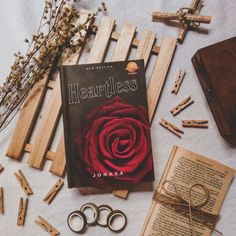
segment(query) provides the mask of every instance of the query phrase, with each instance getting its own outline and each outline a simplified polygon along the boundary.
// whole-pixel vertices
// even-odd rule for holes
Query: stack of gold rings
[[[121,211],[119,210],[113,210],[110,206],[106,205],[103,205],[97,206],[93,203],[87,203],[82,206],[81,206],[80,210],[77,210],[70,213],[67,219],[67,223],[70,230],[78,234],[81,234],[85,232],[88,226],[99,225],[103,227],[107,227],[112,231],[118,233],[120,232],[126,227],[127,223],[127,218],[125,214]],[[86,213],[86,209],[92,210],[92,218],[87,214]],[[120,225],[116,225],[115,222],[119,217],[123,221],[119,220],[119,223],[122,222]]]

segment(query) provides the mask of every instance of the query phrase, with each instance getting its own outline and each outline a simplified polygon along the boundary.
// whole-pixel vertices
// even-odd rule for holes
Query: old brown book
[[[236,134],[236,37],[229,39],[209,46],[201,49],[196,52],[192,59],[193,64],[204,92],[220,132],[222,136],[230,139],[235,138]]]

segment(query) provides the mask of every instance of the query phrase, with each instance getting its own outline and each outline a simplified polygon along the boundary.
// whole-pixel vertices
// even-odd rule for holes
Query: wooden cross
[[[211,21],[211,16],[202,16],[198,15],[203,5],[202,4],[202,0],[192,0],[192,2],[189,8],[181,8],[175,13],[169,13],[153,12],[152,15],[152,19],[153,21],[164,20],[176,20],[180,22],[179,30],[178,39],[179,42],[183,42],[186,33],[190,26],[194,26],[197,27],[201,24],[199,23],[204,23],[209,24]]]

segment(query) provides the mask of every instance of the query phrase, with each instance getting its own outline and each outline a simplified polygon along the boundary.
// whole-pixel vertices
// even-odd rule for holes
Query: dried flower
[[[78,23],[79,13],[75,6],[79,0],[46,0],[44,10],[42,15],[37,33],[33,34],[31,40],[27,39],[23,40],[28,44],[28,49],[24,55],[20,52],[14,53],[15,61],[11,67],[11,71],[2,87],[0,87],[0,131],[4,129],[9,123],[18,110],[30,91],[37,81],[45,77],[53,68],[57,63],[62,53],[66,51],[66,55],[69,56],[77,51],[79,47],[86,43],[85,36],[94,30],[94,26],[91,28],[87,26],[87,23],[97,15],[99,11],[105,11],[106,7],[104,3],[102,3],[95,13],[90,14],[84,23]]]

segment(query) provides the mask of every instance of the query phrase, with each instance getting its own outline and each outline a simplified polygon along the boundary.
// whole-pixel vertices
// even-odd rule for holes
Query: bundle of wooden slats
[[[54,138],[55,131],[57,128],[59,119],[61,115],[61,104],[60,85],[59,74],[55,80],[53,80],[47,76],[37,83],[29,95],[23,106],[6,155],[13,159],[20,160],[24,152],[29,152],[29,157],[28,164],[34,168],[43,169],[46,158],[52,161],[50,172],[59,176],[63,176],[66,164],[64,142],[64,135],[62,133],[55,152],[49,150],[51,144]],[[160,47],[155,45],[156,33],[147,30],[142,33],[141,39],[135,38],[136,30],[136,26],[125,22],[121,29],[120,33],[114,31],[115,25],[115,21],[112,17],[104,16],[101,20],[86,63],[96,63],[103,62],[108,50],[111,41],[115,41],[116,45],[111,60],[116,61],[126,60],[129,55],[131,47],[136,48],[136,53],[134,59],[144,59],[146,67],[152,55],[158,55],[152,71],[151,77],[147,89],[150,123],[152,119],[171,63],[176,47],[176,39],[172,38],[164,38]],[[40,126],[36,133],[36,136],[33,143],[28,143],[33,131],[48,89],[51,89],[51,95],[42,118]],[[63,65],[70,64],[77,64],[83,53],[83,48],[81,47],[76,55],[62,62]],[[127,198],[128,194],[128,190],[115,190],[114,194],[123,198]],[[84,15],[80,20],[86,19],[88,12],[84,10],[80,12]]]

